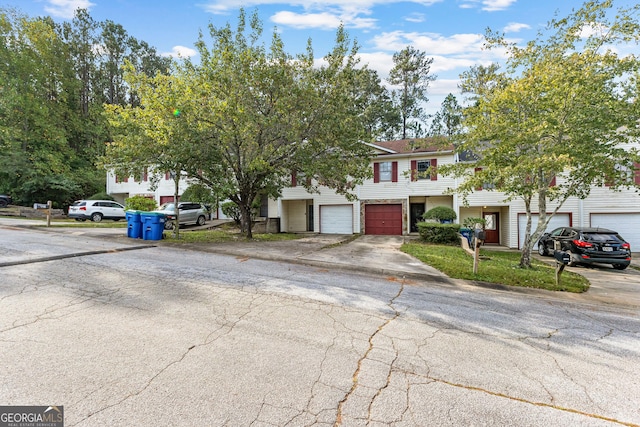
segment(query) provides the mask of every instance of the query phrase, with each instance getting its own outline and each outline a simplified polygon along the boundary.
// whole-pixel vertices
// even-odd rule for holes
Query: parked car
[[[125,213],[124,206],[114,201],[102,200],[79,200],[69,207],[68,213],[68,217],[75,219],[78,221],[86,221],[88,218],[95,222],[99,222],[105,219],[110,219],[116,221],[121,219],[125,219]]]
[[[10,196],[6,195],[1,195],[0,193],[0,208],[2,208],[6,207],[11,204],[12,204],[12,199]]]
[[[615,231],[603,228],[559,227],[549,233],[545,233],[538,241],[538,251],[541,256],[553,255],[555,246],[553,242],[559,242],[561,251],[566,251],[570,256],[569,266],[580,264],[591,264],[596,263],[611,264],[615,269],[622,270],[626,269],[631,261],[631,246]]]
[[[179,202],[178,204],[180,225],[190,224],[203,225],[205,224],[208,213],[206,209],[200,203],[184,202]],[[176,216],[175,204],[172,202],[162,204],[156,212],[164,213],[166,218],[164,229],[170,230],[174,228]]]

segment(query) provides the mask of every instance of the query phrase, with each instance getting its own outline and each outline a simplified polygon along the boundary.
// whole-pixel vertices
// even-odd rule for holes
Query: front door
[[[412,232],[418,232],[417,223],[423,221],[422,216],[425,211],[425,207],[424,203],[412,203],[410,206],[410,225],[411,223],[410,230]]]
[[[485,243],[498,244],[500,243],[499,228],[499,213],[495,212],[485,212],[483,216],[485,223]]]
[[[314,230],[314,205],[312,204],[307,206],[307,212],[308,210],[307,219],[307,231],[309,232],[313,232]]]

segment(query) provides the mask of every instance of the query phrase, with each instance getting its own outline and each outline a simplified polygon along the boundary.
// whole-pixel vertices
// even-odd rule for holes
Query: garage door
[[[320,206],[320,233],[327,234],[353,234],[353,205],[330,205],[326,206]]]
[[[591,214],[590,221],[592,227],[602,227],[611,229],[618,232],[626,241],[630,243],[633,252],[640,252],[640,213],[630,214],[621,214]]]
[[[548,223],[545,231],[551,231],[556,228],[564,226],[570,226],[570,214],[559,214],[554,215]],[[525,214],[520,214],[518,218],[518,237],[519,243],[517,247],[521,249],[524,243],[526,226],[527,219]],[[534,214],[532,217],[532,226],[531,230],[534,231],[537,226],[538,222],[538,215]],[[534,250],[537,249],[537,241],[533,247]]]
[[[365,205],[365,234],[382,235],[402,235],[402,204],[393,204],[389,205]]]

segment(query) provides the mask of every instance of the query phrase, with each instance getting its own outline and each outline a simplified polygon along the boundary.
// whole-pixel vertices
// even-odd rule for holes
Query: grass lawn
[[[580,275],[566,271],[560,276],[560,286],[555,285],[555,266],[532,259],[532,267],[528,269],[523,269],[518,266],[520,258],[520,252],[512,251],[493,251],[481,248],[480,253],[482,258],[478,267],[478,274],[473,274],[473,258],[459,246],[436,245],[417,242],[403,244],[401,250],[406,253],[437,269],[452,278],[480,281],[514,286],[529,287],[557,291],[564,291],[580,293],[587,291],[589,284],[588,280]]]
[[[198,231],[189,231],[181,229],[179,235],[179,239],[175,239],[173,231],[165,231],[163,241],[171,243],[217,243],[242,241],[246,238],[234,229],[221,229]],[[274,234],[266,233],[253,233],[253,241],[281,241],[298,239],[304,237],[303,235],[284,233],[278,233]]]

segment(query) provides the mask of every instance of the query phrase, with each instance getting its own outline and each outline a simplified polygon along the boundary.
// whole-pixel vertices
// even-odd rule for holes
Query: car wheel
[[[165,230],[172,230],[174,229],[174,225],[173,221],[166,221],[164,227]]]
[[[571,251],[567,251],[567,253],[570,258],[569,262],[568,262],[567,266],[573,267],[577,265],[577,264],[575,261],[574,255]]]
[[[205,225],[206,220],[204,216],[199,216],[196,223],[199,226]]]
[[[3,200],[0,200],[0,208],[4,208],[8,206],[8,205],[7,201]]]
[[[94,222],[101,222],[103,217],[101,213],[96,213],[98,212],[91,214],[91,220]]]
[[[613,268],[617,270],[623,270],[627,268],[628,266],[628,264],[613,264]]]
[[[538,252],[540,256],[548,256],[548,252],[545,244],[541,242],[539,242],[538,245]]]

